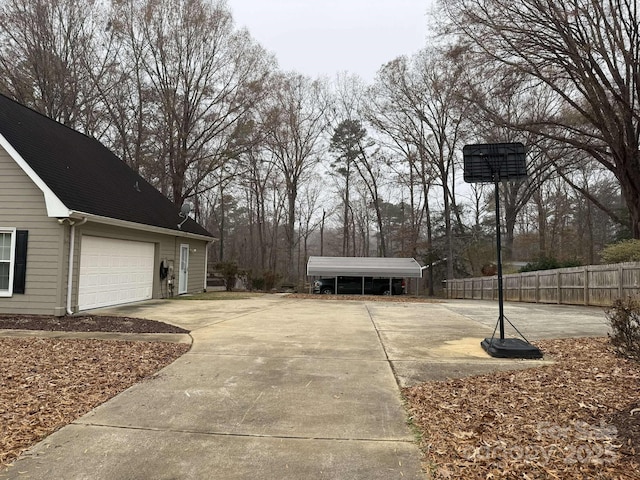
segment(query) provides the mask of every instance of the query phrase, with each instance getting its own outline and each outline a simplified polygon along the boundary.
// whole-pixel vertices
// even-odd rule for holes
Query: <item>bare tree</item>
[[[267,267],[268,249],[274,246],[268,243],[269,203],[269,189],[272,179],[276,176],[275,163],[269,152],[256,145],[243,156],[243,174],[238,178],[247,191],[248,205],[250,212],[250,221],[255,218],[256,246],[258,254],[257,269],[264,273]],[[254,244],[254,228],[251,228],[250,242]]]
[[[101,6],[92,0],[81,2],[70,0],[5,0],[0,8],[0,90],[25,105],[29,106],[55,120],[90,134],[99,129],[96,116],[98,96],[86,67],[90,62],[98,62],[95,40]]]
[[[272,154],[276,167],[282,175],[287,199],[287,220],[285,229],[287,248],[286,277],[291,280],[294,264],[294,256],[296,240],[295,230],[297,217],[296,212],[297,201],[301,183],[306,181],[319,160],[322,149],[321,138],[325,130],[325,114],[327,106],[325,87],[321,83],[296,74],[282,74],[276,78],[270,86],[269,105],[263,121],[266,131],[265,146]]]
[[[410,65],[407,58],[401,57],[386,65],[379,73],[374,84],[369,90],[369,101],[364,108],[366,118],[382,137],[384,145],[392,151],[398,152],[398,157],[406,163],[412,188],[417,182],[422,196],[420,222],[414,223],[414,236],[417,240],[420,234],[420,225],[424,219],[426,232],[426,251],[424,255],[427,267],[429,295],[434,295],[433,256],[433,230],[431,216],[430,194],[436,175],[427,153],[428,130],[420,115],[415,115],[415,109],[422,109],[421,105],[413,105],[413,96],[407,95],[404,87],[407,83],[405,79],[409,74]],[[395,161],[392,168],[400,175],[402,167]]]
[[[454,278],[454,242],[452,216],[456,214],[458,227],[462,224],[455,196],[455,166],[462,139],[462,128],[465,119],[464,104],[460,102],[458,87],[451,79],[460,77],[461,67],[454,57],[445,56],[433,49],[425,49],[411,58],[401,57],[387,64],[380,72],[374,89],[382,94],[382,103],[375,106],[372,112],[372,120],[394,138],[397,146],[411,145],[411,155],[406,158],[416,162],[411,166],[423,182],[423,187],[426,191],[435,183],[439,183],[442,189],[443,213],[445,225],[447,277]],[[403,129],[389,124],[394,115],[402,120]]]
[[[309,238],[321,225],[322,219],[318,218],[318,213],[321,207],[321,197],[324,186],[319,182],[312,180],[304,186],[304,188],[299,198],[299,223],[298,234],[299,238],[298,243],[298,278],[304,278],[305,274],[305,266],[309,256]]]
[[[455,0],[442,3],[449,19],[450,29],[466,41],[474,54],[505,69],[511,69],[549,87],[562,107],[552,117],[520,126],[533,132],[583,151],[613,173],[619,182],[630,212],[630,226],[634,238],[640,238],[640,71],[640,15],[635,0],[568,0],[561,2],[553,0]]]
[[[231,15],[224,3],[212,4],[204,0],[129,0],[119,4],[114,16],[115,27],[121,31],[129,53],[129,59],[135,59],[144,75],[143,79],[151,93],[145,101],[154,103],[144,122],[150,127],[158,147],[157,156],[162,163],[154,172],[160,175],[159,182],[177,203],[204,190],[216,186],[205,181],[213,171],[245,147],[236,140],[240,122],[262,94],[263,83],[269,73],[269,59],[245,31],[235,31]]]

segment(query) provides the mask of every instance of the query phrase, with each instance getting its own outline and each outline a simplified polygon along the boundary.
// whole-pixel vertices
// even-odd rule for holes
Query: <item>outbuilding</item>
[[[362,294],[366,293],[367,279],[388,279],[389,284],[388,292],[393,292],[392,283],[394,278],[422,278],[423,267],[413,258],[390,258],[368,257],[339,257],[311,256],[308,261],[307,268],[307,277],[334,277],[334,293],[341,293],[341,282],[348,278],[352,285],[355,278],[359,279],[360,286],[355,288]],[[347,294],[348,287],[342,289]]]
[[[64,315],[90,309],[180,294],[202,292],[206,287],[207,244],[215,239],[209,232],[96,140],[59,123],[0,94],[0,313],[45,314]]]

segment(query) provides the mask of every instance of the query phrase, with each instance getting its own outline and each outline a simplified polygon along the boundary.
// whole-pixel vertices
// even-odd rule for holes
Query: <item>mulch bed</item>
[[[640,363],[618,356],[606,338],[582,338],[577,339],[547,340],[536,342],[545,353],[556,360],[555,364],[543,367],[425,384],[403,389],[412,423],[421,434],[425,470],[431,479],[640,479]]]
[[[162,322],[138,318],[88,315],[59,317],[47,315],[0,315],[0,330],[5,329],[39,330],[48,331],[93,332],[145,333],[189,333],[189,331],[179,327]]]

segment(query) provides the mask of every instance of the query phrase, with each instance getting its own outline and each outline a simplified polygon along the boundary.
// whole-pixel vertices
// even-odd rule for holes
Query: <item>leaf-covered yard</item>
[[[537,342],[546,355],[555,359],[557,363],[545,367],[430,383],[403,389],[412,423],[421,434],[425,470],[428,478],[439,479],[640,479],[640,363],[617,357],[606,338],[548,340]]]
[[[191,345],[174,343],[31,338],[0,338],[0,357],[2,361],[0,372],[0,468],[15,459],[21,452],[58,429],[71,422],[132,385],[145,379],[173,361],[189,349]]]

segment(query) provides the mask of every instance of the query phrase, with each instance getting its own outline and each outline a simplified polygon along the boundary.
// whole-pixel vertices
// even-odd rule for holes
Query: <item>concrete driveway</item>
[[[420,468],[420,452],[407,422],[398,387],[441,378],[487,372],[507,368],[527,368],[547,361],[508,361],[489,358],[479,346],[480,339],[491,335],[497,314],[497,304],[485,302],[401,303],[301,300],[272,295],[244,300],[206,301],[154,301],[110,310],[115,313],[166,321],[192,330],[193,349],[150,380],[134,386],[38,444],[0,476],[0,478],[131,479],[413,479],[424,478]],[[539,312],[537,325],[530,314],[522,332],[536,338],[550,334],[554,336],[603,335],[607,332],[602,310],[562,311],[563,327],[550,320],[555,309]]]

